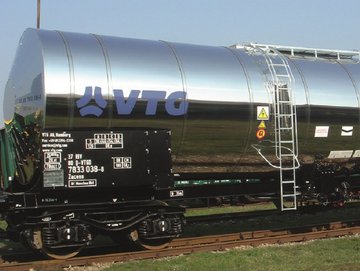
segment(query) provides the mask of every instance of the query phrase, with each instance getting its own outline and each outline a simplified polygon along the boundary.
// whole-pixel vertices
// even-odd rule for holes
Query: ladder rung
[[[290,87],[286,85],[287,86],[278,86],[278,88],[276,89],[281,90],[291,90],[291,88]]]
[[[291,77],[287,74],[276,74],[277,77],[285,77],[289,78]]]
[[[294,126],[290,125],[288,126],[284,127],[286,126],[281,126],[275,129],[278,130],[290,130],[294,128],[292,127]]]
[[[295,206],[293,207],[282,207],[282,211],[291,210],[297,210],[297,207]]]
[[[281,140],[278,142],[283,143],[292,143],[295,141],[289,140]]]
[[[288,197],[294,197],[295,199],[296,195],[297,194],[286,194],[282,195],[283,198]]]
[[[293,114],[278,114],[279,117],[289,117],[293,116]]]
[[[294,170],[297,168],[293,167],[284,167],[280,170],[285,171],[289,171]]]
[[[300,195],[302,193],[298,192],[294,192],[294,196],[296,193],[296,195]],[[299,187],[300,186],[294,185],[294,188],[298,189]],[[285,182],[286,182],[286,181],[285,180]],[[294,180],[294,182],[295,182],[295,181]]]
[[[282,181],[282,184],[295,184],[295,180],[290,180],[292,181]]]
[[[279,156],[284,157],[292,157],[295,155],[293,154],[282,154]]]

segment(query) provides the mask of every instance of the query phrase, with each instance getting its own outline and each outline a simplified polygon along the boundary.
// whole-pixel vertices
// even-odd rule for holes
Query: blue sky
[[[235,43],[252,42],[309,47],[349,50],[360,49],[359,27],[360,23],[360,0],[354,0],[60,0],[41,0],[42,13],[41,20],[41,28],[76,32],[93,33],[119,36],[172,41],[211,45],[231,45]],[[36,28],[36,8],[37,0],[0,0],[0,93],[2,93],[9,73],[19,39],[23,31],[29,27]]]

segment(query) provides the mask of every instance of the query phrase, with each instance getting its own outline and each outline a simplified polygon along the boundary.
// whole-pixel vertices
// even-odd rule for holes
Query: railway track
[[[358,234],[360,233],[360,220],[356,221],[336,222],[318,225],[312,225],[288,229],[268,230],[255,231],[199,237],[178,239],[173,241],[168,248],[160,250],[145,251],[123,252],[119,253],[111,252],[77,257],[65,260],[42,260],[36,259],[32,261],[27,260],[14,262],[5,262],[0,263],[0,270],[6,271],[35,270],[62,270],[67,267],[72,266],[86,266],[96,263],[123,262],[131,260],[150,259],[189,254],[194,252],[219,251],[242,246],[256,246],[264,244],[282,244],[292,242],[303,242],[303,241]],[[96,252],[103,251],[99,248]]]

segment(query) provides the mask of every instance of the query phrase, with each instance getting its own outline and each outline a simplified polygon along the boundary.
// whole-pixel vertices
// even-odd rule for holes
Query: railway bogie
[[[100,234],[109,235],[115,240],[120,240],[123,235],[128,234],[129,240],[148,249],[157,248],[162,245],[166,245],[171,240],[181,234],[183,229],[184,214],[184,209],[180,207],[172,207],[162,202],[156,201],[127,204],[121,203],[114,203],[110,204],[105,202],[95,205],[59,207],[42,206],[39,211],[34,207],[30,207],[7,212],[8,229],[9,237],[16,241],[20,241],[27,247],[41,251],[50,256],[62,258],[74,256],[74,253],[78,253],[82,248],[91,245],[96,235]]]

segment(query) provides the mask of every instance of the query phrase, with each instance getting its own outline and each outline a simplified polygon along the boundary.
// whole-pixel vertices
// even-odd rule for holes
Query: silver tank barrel
[[[253,147],[257,146],[270,159],[274,159],[274,97],[267,86],[271,73],[262,52],[245,46],[217,47],[123,38],[42,30],[28,29],[22,36],[5,94],[4,107],[5,122],[10,125],[16,117],[22,119],[20,126],[34,123],[39,131],[50,128],[74,129],[81,127],[150,127],[171,129],[174,172],[183,173],[210,172],[251,172],[273,170]],[[358,59],[352,53],[277,47],[277,52],[287,58],[295,81],[294,92],[297,114],[299,159],[301,163],[311,163],[318,159],[360,157],[359,134],[359,123],[360,67]],[[266,137],[260,140],[255,136],[262,125],[266,126]],[[263,124],[259,118],[259,108],[265,108]]]

